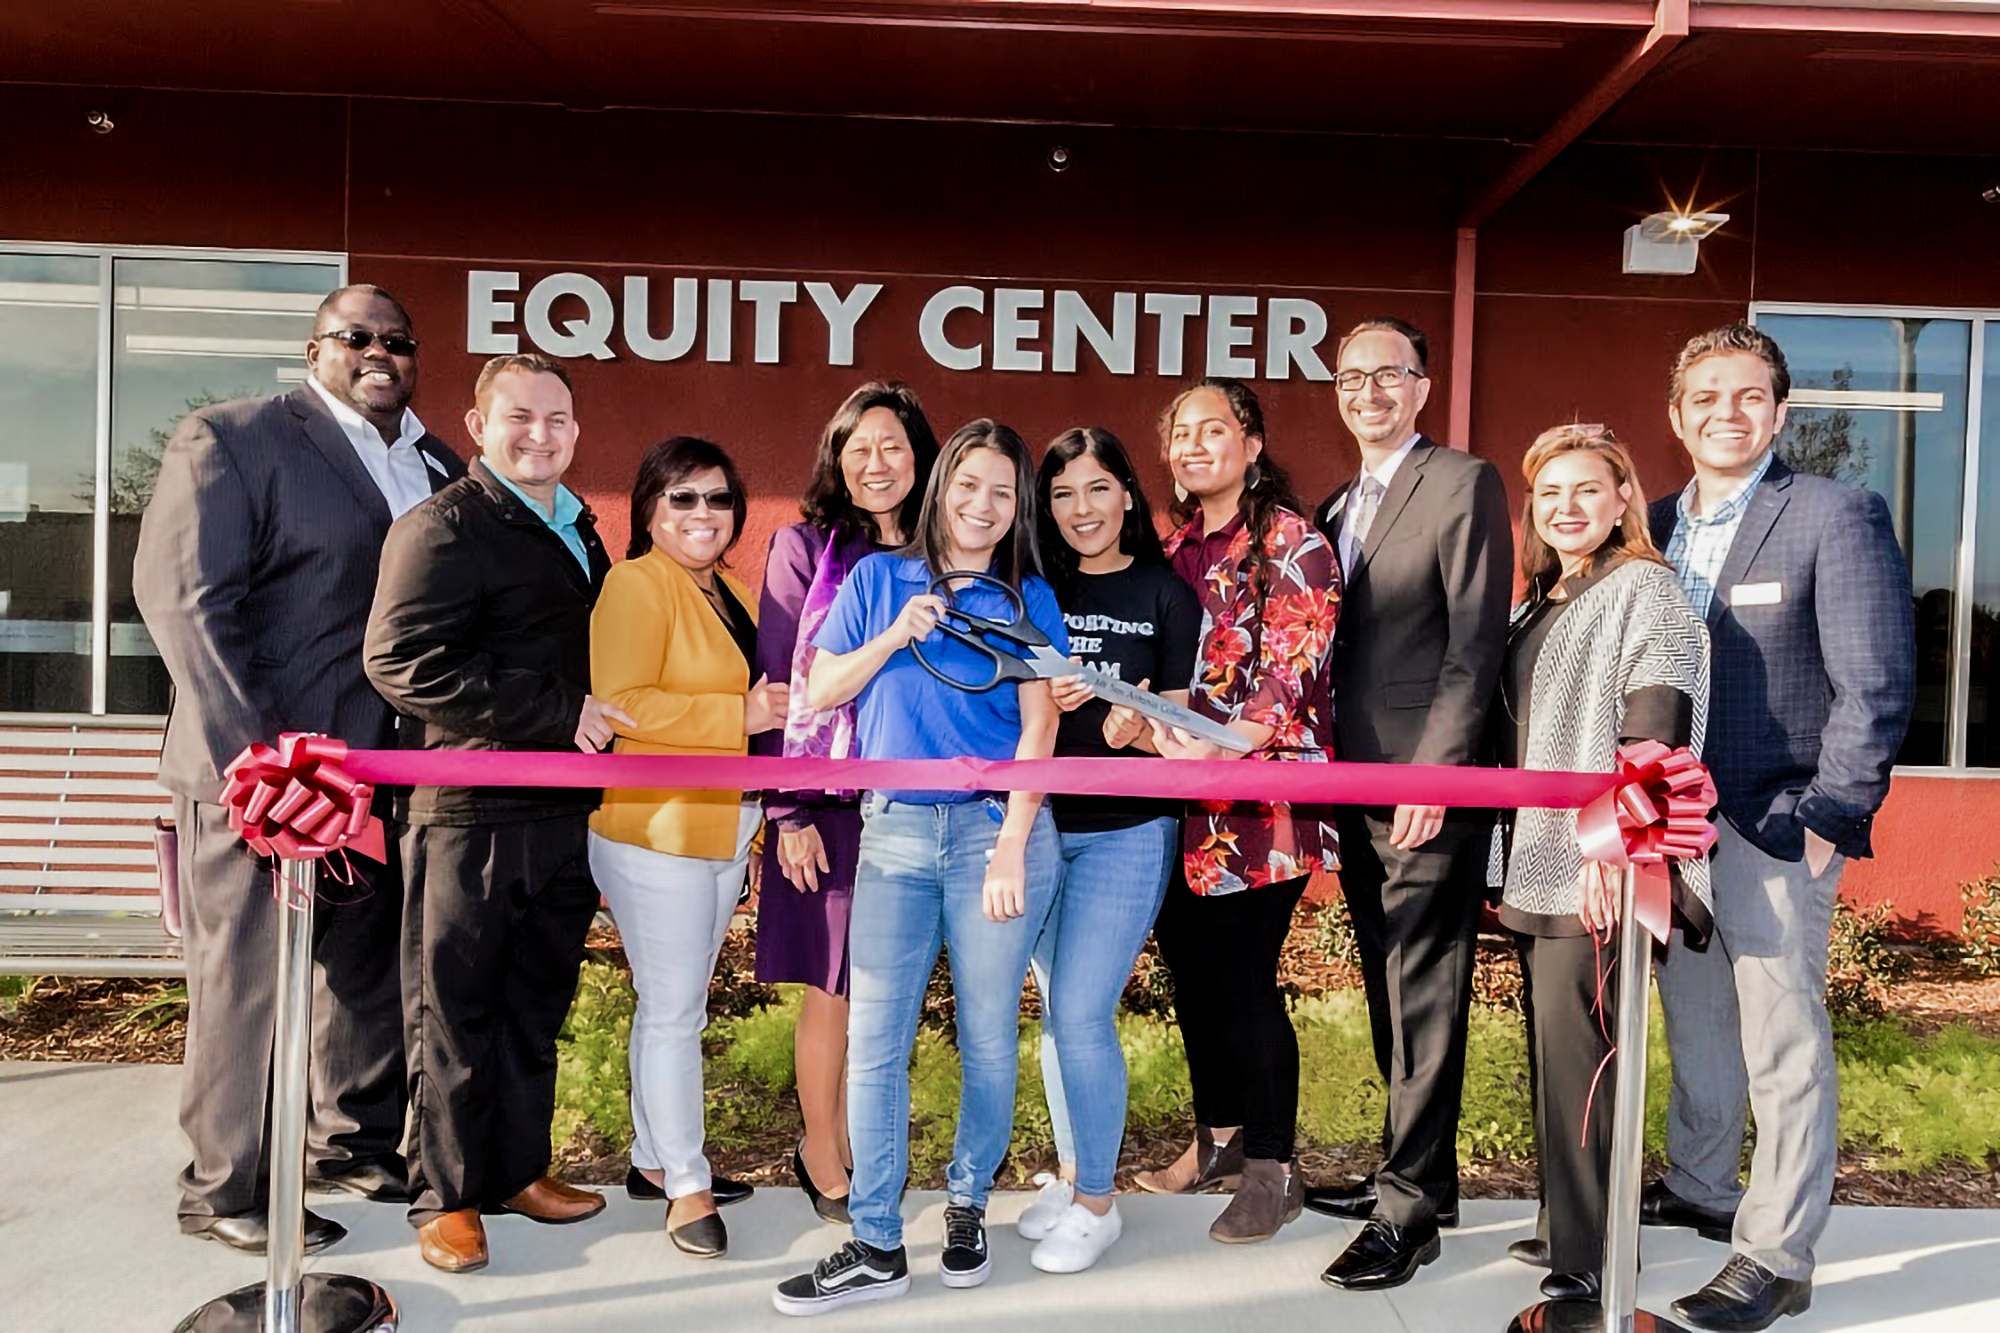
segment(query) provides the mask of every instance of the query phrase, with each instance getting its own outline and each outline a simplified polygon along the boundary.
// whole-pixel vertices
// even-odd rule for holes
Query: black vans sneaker
[[[945,1238],[940,1265],[940,1278],[945,1287],[968,1288],[983,1284],[990,1275],[991,1262],[988,1250],[983,1209],[966,1205],[948,1205],[945,1211]]]
[[[773,1293],[772,1302],[777,1312],[798,1317],[824,1313],[848,1304],[888,1299],[906,1293],[910,1287],[905,1249],[881,1250],[852,1239],[808,1273],[786,1280]]]

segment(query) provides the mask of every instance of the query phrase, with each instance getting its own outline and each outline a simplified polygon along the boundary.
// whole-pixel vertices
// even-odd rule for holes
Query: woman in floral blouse
[[[1182,872],[1169,889],[1154,932],[1173,976],[1198,1125],[1196,1142],[1169,1169],[1140,1175],[1140,1186],[1165,1193],[1234,1185],[1235,1197],[1210,1228],[1214,1240],[1237,1243],[1270,1238],[1303,1207],[1303,1183],[1291,1167],[1298,1089],[1298,1048],[1278,984],[1279,954],[1307,879],[1314,868],[1338,869],[1338,839],[1326,810],[1250,802],[1199,802],[1184,822]],[[1252,741],[1251,761],[1327,761],[1332,741],[1333,712],[1327,664],[1340,603],[1340,573],[1332,550],[1304,516],[1284,474],[1266,452],[1261,407],[1250,388],[1233,379],[1203,379],[1177,397],[1161,421],[1165,453],[1183,500],[1175,515],[1186,524],[1166,542],[1171,563],[1201,598],[1204,631],[1189,703]],[[1229,758],[1231,752],[1116,709],[1120,740],[1176,758]]]

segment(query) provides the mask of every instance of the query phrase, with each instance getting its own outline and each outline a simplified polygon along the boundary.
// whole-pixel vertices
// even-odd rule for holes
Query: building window
[[[56,246],[0,244],[0,467],[0,712],[158,715],[167,711],[167,673],[137,614],[130,583],[139,527],[166,444],[183,415],[205,404],[286,390],[303,378],[303,352],[318,301],[344,279],[340,256]]]
[[[1868,487],[1884,497],[1912,576],[1917,657],[1916,700],[1910,731],[1897,760],[1903,767],[2000,767],[2000,741],[1987,726],[1988,687],[1995,668],[1993,631],[2000,604],[2000,471],[1992,455],[2000,450],[2000,398],[1994,391],[1997,364],[1990,353],[2000,317],[1983,312],[1759,305],[1752,319],[1783,346],[1794,378],[1788,423],[1778,443],[1779,454],[1795,469]]]

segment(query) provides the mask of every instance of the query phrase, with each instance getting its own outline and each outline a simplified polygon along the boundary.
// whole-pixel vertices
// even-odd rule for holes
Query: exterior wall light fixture
[[[1662,212],[1651,215],[1625,230],[1623,249],[1623,273],[1691,275],[1697,267],[1699,243],[1729,220],[1729,214]]]

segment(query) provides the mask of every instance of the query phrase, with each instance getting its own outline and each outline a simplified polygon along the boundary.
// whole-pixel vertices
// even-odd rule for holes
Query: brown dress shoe
[[[1211,1239],[1224,1243],[1248,1243],[1270,1239],[1285,1224],[1297,1219],[1303,1209],[1304,1193],[1303,1180],[1290,1164],[1261,1159],[1247,1159],[1244,1165],[1241,1181],[1230,1203],[1212,1225],[1209,1232]]]
[[[603,1211],[607,1200],[599,1193],[575,1188],[552,1178],[544,1177],[501,1204],[497,1211],[519,1215],[539,1223],[560,1225],[582,1221]]]
[[[489,1256],[484,1229],[477,1209],[465,1208],[442,1214],[423,1224],[418,1231],[421,1256],[431,1266],[447,1272],[472,1272],[487,1267]]]

